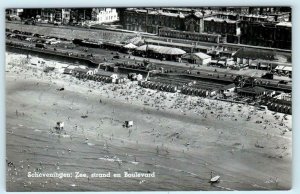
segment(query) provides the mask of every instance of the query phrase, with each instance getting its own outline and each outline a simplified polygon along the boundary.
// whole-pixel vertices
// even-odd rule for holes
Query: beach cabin
[[[116,83],[119,77],[118,74],[113,74],[109,77],[112,79],[112,83]]]
[[[124,123],[124,127],[128,128],[133,126],[133,121],[129,120],[131,121],[125,121]]]
[[[234,92],[236,87],[234,83],[227,85],[220,89],[220,92],[224,94],[229,94],[233,92]]]
[[[137,78],[137,77],[136,73],[129,73],[128,76],[128,78],[132,81],[136,80]]]
[[[89,69],[77,68],[79,67],[75,68],[74,67],[73,72],[75,74],[87,74],[88,70]]]
[[[124,77],[120,77],[116,79],[115,83],[117,84],[124,83],[125,82],[125,78]]]
[[[110,72],[101,70],[97,70],[97,71],[94,75],[98,77],[99,79],[100,77],[100,80],[107,82],[116,83],[119,77],[118,74],[117,74]]]
[[[55,129],[60,130],[64,129],[64,122],[58,121],[56,124]]]
[[[266,89],[262,87],[255,86],[253,87],[249,87],[239,88],[237,89],[237,93],[241,96],[246,97],[250,97],[254,98],[254,99],[259,97],[265,94],[266,93]]]
[[[98,71],[99,70],[95,68],[92,68],[88,69],[88,70],[86,74],[89,75],[95,75]]]

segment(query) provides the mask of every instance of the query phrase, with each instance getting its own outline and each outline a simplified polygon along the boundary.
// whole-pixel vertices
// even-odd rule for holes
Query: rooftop
[[[275,55],[277,55],[272,51],[264,51],[255,49],[247,48],[240,48],[233,56],[233,57],[242,58],[256,59],[273,60],[275,59]]]
[[[171,55],[181,55],[187,53],[181,49],[177,48],[163,46],[153,45],[143,45],[141,46],[136,48],[136,50],[143,51],[151,50],[152,51],[156,53],[166,54]]]
[[[210,58],[212,57],[204,53],[200,52],[197,53],[188,53],[182,56],[183,58],[190,57],[196,57],[201,59],[205,59]]]
[[[100,70],[98,70],[98,73],[97,71],[95,75],[104,76],[109,77],[113,75],[115,73],[112,72]]]
[[[163,15],[173,17],[185,17],[186,15],[187,14],[179,13],[175,13],[165,12],[161,10],[149,10],[143,9],[131,8],[126,9],[128,10],[142,13],[147,13],[151,15]]]
[[[171,42],[167,42],[159,40],[147,39],[145,39],[146,44],[147,43],[162,44],[162,45],[175,46],[183,48],[183,47],[186,48],[194,48],[207,49],[211,49],[211,47],[209,46],[197,45],[187,44],[181,43]]]
[[[292,23],[290,22],[281,22],[275,25],[278,26],[283,26],[288,27],[292,27]]]
[[[266,91],[266,89],[262,87],[254,86],[255,87],[250,87],[238,88],[238,92],[241,92],[253,94],[260,94]]]
[[[225,19],[214,17],[207,17],[209,18],[205,18],[204,21],[208,21],[221,22],[233,23],[237,23],[237,21],[235,20]]]
[[[75,68],[74,67],[74,71],[87,73],[89,70],[90,69],[77,68],[79,67]]]
[[[230,89],[236,87],[234,83],[228,85],[226,85],[223,87],[221,88],[224,90]]]

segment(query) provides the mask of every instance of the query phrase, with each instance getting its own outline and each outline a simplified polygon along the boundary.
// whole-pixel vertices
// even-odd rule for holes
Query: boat
[[[219,182],[220,176],[214,176],[214,177],[210,179],[210,183],[214,183]]]
[[[220,181],[220,176],[218,175],[213,177],[213,173],[211,170],[211,178],[209,182],[210,183],[212,184],[217,183]]]

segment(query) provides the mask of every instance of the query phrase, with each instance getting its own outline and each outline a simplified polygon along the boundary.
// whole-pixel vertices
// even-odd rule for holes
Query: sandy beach
[[[251,106],[235,104],[175,93],[160,92],[139,87],[136,81],[118,85],[89,81],[84,81],[62,73],[61,67],[68,66],[55,61],[46,61],[44,65],[57,67],[54,72],[44,73],[42,65],[30,65],[32,61],[41,59],[31,58],[29,63],[25,55],[6,52],[6,159],[14,164],[7,167],[7,191],[138,191],[153,190],[167,191],[179,190],[183,191],[214,190],[290,190],[292,182],[292,116],[270,111],[260,111]],[[40,178],[28,177],[28,172],[53,173],[72,173],[72,178]],[[155,177],[124,177],[124,172],[155,173]],[[91,173],[119,173],[123,177],[92,178]],[[221,177],[220,183],[213,185],[209,184],[211,170]],[[64,131],[58,134],[54,127],[57,121],[65,122]],[[132,120],[135,124],[130,129],[122,126],[125,120]],[[88,177],[76,177],[76,172],[85,173]],[[64,88],[63,92],[58,90]]]

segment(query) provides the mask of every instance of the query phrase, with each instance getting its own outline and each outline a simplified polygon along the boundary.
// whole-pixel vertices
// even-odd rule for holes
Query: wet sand
[[[7,191],[126,191],[163,190],[258,190],[291,189],[292,146],[291,115],[287,116],[287,120],[283,119],[283,114],[277,113],[277,120],[271,111],[264,112],[255,110],[253,107],[216,101],[197,97],[146,90],[131,82],[121,85],[108,84],[79,80],[73,77],[55,72],[44,74],[41,69],[16,61],[11,54],[7,56],[6,77],[6,127],[7,161],[13,162],[14,167],[7,167]],[[95,173],[119,173],[130,172],[155,173],[155,178],[75,178],[75,172],[90,174]],[[73,174],[73,178],[28,178],[26,173],[35,171],[46,173],[61,172]],[[221,176],[220,183],[213,185],[208,183],[211,171]],[[65,130],[59,135],[54,128],[57,121],[65,121]],[[124,128],[122,125],[125,120],[134,120],[133,128]],[[65,91],[58,91],[63,86]],[[252,118],[247,121],[248,115]],[[263,122],[257,125],[258,120]]]

